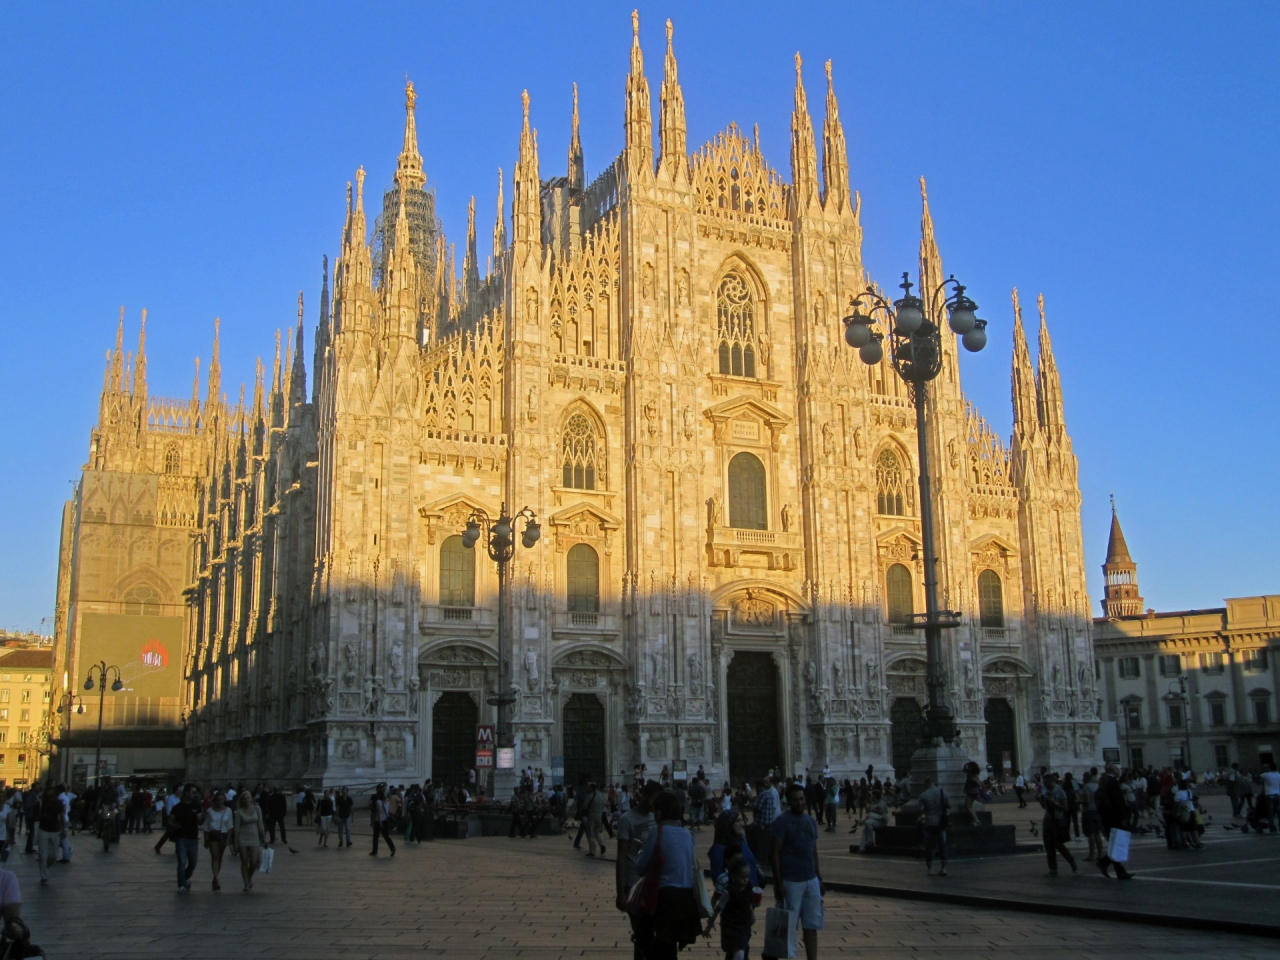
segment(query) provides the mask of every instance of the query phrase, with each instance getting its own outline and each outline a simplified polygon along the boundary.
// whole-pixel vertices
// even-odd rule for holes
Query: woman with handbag
[[[652,865],[657,875],[657,896],[653,906],[654,932],[648,960],[673,960],[682,948],[695,942],[702,931],[701,922],[707,896],[701,870],[697,866],[693,834],[679,826],[682,814],[680,802],[672,792],[662,791],[652,803],[657,826],[649,830],[644,849],[636,863],[637,873],[644,878],[640,884],[653,881],[648,875]]]
[[[240,865],[245,892],[252,889],[254,876],[261,862],[262,849],[266,836],[262,811],[247,791],[241,791],[238,795],[238,806],[234,815],[234,824],[235,844],[239,852]]]
[[[225,849],[234,825],[234,812],[226,806],[225,797],[223,791],[215,791],[209,809],[205,811],[202,827],[204,832],[204,845],[209,852],[212,872],[212,890],[220,890],[219,874]]]

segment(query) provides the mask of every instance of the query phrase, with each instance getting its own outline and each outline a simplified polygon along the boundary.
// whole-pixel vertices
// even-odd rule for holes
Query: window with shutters
[[[579,543],[570,548],[567,555],[567,604],[569,613],[595,613],[599,611],[599,560],[597,552],[590,545]]]
[[[733,457],[728,467],[729,511],[729,525],[734,528],[761,530],[767,529],[767,502],[765,468],[759,458],[749,452],[740,452]]]
[[[1175,654],[1171,655],[1160,655],[1158,659],[1161,677],[1176,677],[1180,675],[1181,671],[1181,659],[1179,655]]]
[[[913,615],[913,588],[911,574],[907,567],[901,564],[893,564],[886,570],[886,591],[888,620],[890,624],[905,625],[910,623]]]
[[[596,489],[598,478],[603,480],[603,446],[593,422],[584,414],[575,412],[566,422],[562,436],[562,486],[569,488],[591,490]]]
[[[1222,726],[1226,725],[1226,706],[1224,701],[1218,700],[1214,700],[1209,702],[1211,726]]]
[[[1215,652],[1211,653],[1203,653],[1199,655],[1200,667],[1201,671],[1209,675],[1216,675],[1224,673],[1225,668],[1224,663],[1224,655],[1220,652]]]
[[[984,570],[978,577],[980,620],[980,625],[984,628],[1004,628],[1004,621],[1002,586],[999,575],[991,570]]]
[[[475,548],[467,548],[460,534],[445,538],[440,551],[440,605],[448,607],[473,607],[475,598]]]
[[[755,308],[751,282],[737,271],[728,273],[721,281],[717,293],[717,329],[719,374],[756,378],[756,351]]]
[[[1138,657],[1122,657],[1117,659],[1118,674],[1120,678],[1139,678],[1141,674],[1140,667],[1140,662]]]

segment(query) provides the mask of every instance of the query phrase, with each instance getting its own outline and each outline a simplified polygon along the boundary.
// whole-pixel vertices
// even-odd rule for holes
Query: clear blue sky
[[[666,17],[673,17],[692,148],[731,122],[759,125],[765,153],[787,177],[794,50],[802,51],[815,123],[822,122],[822,61],[833,58],[854,186],[862,192],[866,263],[881,283],[915,265],[919,217],[917,177],[926,175],[945,267],[961,276],[991,322],[991,347],[964,363],[964,387],[1002,434],[1009,433],[1010,288],[1017,284],[1027,305],[1044,292],[1082,476],[1086,551],[1096,612],[1111,490],[1115,492],[1148,604],[1163,609],[1218,605],[1224,597],[1279,591],[1277,360],[1280,338],[1274,317],[1280,190],[1277,186],[1280,5],[1256,3],[897,3],[641,4],[641,32],[656,106]],[[135,341],[140,307],[147,307],[151,392],[187,397],[196,353],[207,361],[214,315],[222,316],[224,387],[231,394],[272,351],[274,329],[291,324],[300,287],[314,324],[321,256],[337,249],[346,182],[363,163],[375,197],[389,180],[401,139],[405,72],[418,85],[421,149],[449,236],[463,240],[468,197],[476,195],[482,251],[493,221],[497,167],[510,174],[518,145],[521,88],[529,88],[544,177],[564,173],[572,81],[578,81],[589,180],[620,151],[631,4],[383,4],[5,4],[0,15],[0,282],[0,503],[0,625],[35,629],[53,610],[60,508],[83,462],[120,304]]]

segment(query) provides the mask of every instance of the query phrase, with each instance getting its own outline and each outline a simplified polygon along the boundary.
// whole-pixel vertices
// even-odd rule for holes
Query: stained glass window
[[[902,516],[907,515],[906,507],[909,502],[906,489],[906,474],[896,453],[890,449],[885,449],[879,454],[876,464],[877,499],[877,513],[884,515]]]
[[[459,607],[470,607],[474,605],[475,583],[475,549],[466,547],[461,536],[455,534],[445,539],[441,547],[440,558],[440,602],[442,606]]]
[[[719,372],[724,375],[756,377],[755,352],[754,306],[751,285],[741,274],[732,271],[721,280],[717,296],[717,327]]]
[[[979,605],[981,626],[985,628],[1004,628],[1004,621],[1002,587],[1000,577],[993,570],[984,570],[978,578]]]
[[[599,562],[597,553],[590,545],[578,543],[569,549],[567,556],[567,599],[569,612],[596,613],[599,609]]]
[[[909,624],[913,613],[913,592],[911,575],[907,567],[901,564],[892,564],[886,572],[886,592],[889,622],[893,624]]]
[[[570,488],[592,490],[596,489],[598,466],[602,453],[596,432],[588,417],[580,413],[575,413],[566,421],[562,441],[562,486]]]

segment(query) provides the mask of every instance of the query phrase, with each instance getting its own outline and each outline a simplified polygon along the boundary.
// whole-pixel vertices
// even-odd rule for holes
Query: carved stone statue
[[[706,502],[708,509],[708,521],[711,526],[715,526],[719,525],[721,517],[721,501],[718,494],[713,494]]]
[[[833,680],[833,684],[835,695],[838,699],[843,699],[846,694],[843,676],[843,670],[836,661],[833,661],[831,667],[831,673]]]
[[[393,687],[399,687],[403,681],[404,675],[404,656],[403,645],[401,641],[397,640],[392,646],[389,656],[390,668],[390,677]]]
[[[536,385],[531,385],[527,393],[526,400],[526,417],[529,423],[536,423],[538,418],[538,395]]]
[[[978,689],[975,674],[974,663],[970,660],[964,661],[964,694],[966,699],[973,700],[977,698],[978,694]]]
[[[805,678],[808,689],[812,690],[816,688],[817,679],[816,670],[816,665],[813,660],[809,660],[806,664],[805,669]]]
[[[688,659],[688,666],[690,685],[690,692],[695,696],[701,695],[702,689],[702,685],[703,673],[701,664],[696,654],[690,653]]]
[[[693,415],[692,410],[689,406],[685,406],[682,412],[683,432],[686,439],[692,439],[695,432]]]
[[[872,660],[868,660],[866,664],[867,686],[869,694],[873,696],[878,695],[880,683],[879,664]]]
[[[784,504],[781,509],[781,518],[782,530],[786,532],[790,531],[791,523],[791,519],[790,504]]]
[[[860,426],[854,430],[853,437],[853,442],[856,458],[861,460],[863,456],[863,443],[862,428]]]
[[[829,421],[824,421],[821,428],[822,440],[822,448],[824,457],[829,458],[833,455],[834,443],[834,429]]]
[[[538,666],[538,654],[535,648],[526,648],[524,659],[528,691],[533,692],[537,690],[539,681]]]

